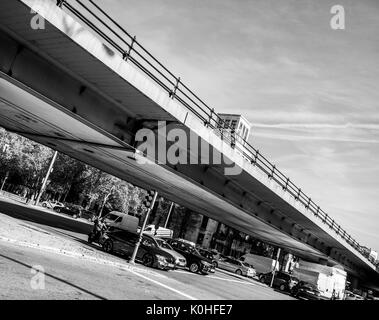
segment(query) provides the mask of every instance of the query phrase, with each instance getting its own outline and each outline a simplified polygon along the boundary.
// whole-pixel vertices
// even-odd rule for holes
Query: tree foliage
[[[129,183],[63,154],[59,153],[49,178],[44,198],[51,198],[55,200],[64,201],[82,205],[88,209],[100,210],[103,205],[108,210],[117,210],[123,212],[132,212],[139,215],[141,208],[141,202],[145,191],[134,186]],[[0,177],[2,182],[7,172],[9,176],[6,186],[12,192],[17,190],[25,194],[31,191],[35,194],[39,189],[47,171],[54,152],[49,148],[23,137],[0,128]]]

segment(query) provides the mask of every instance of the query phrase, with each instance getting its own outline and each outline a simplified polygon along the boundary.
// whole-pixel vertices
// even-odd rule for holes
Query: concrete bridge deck
[[[359,244],[300,191],[296,189],[259,155],[256,163],[247,149],[232,147],[229,141],[221,139],[220,134],[212,127],[213,113],[208,123],[204,123],[209,115],[206,108],[191,108],[187,97],[179,91],[172,95],[175,90],[175,81],[157,80],[154,70],[140,67],[141,59],[132,60],[134,50],[126,62],[121,51],[122,40],[105,41],[112,34],[108,29],[102,37],[82,21],[73,18],[73,10],[64,5],[60,9],[53,0],[1,0],[0,8],[0,125],[97,167],[114,175],[147,189],[156,189],[165,197],[267,242],[277,245],[309,260],[332,264],[338,263],[364,282],[378,281],[378,274],[374,266],[359,252]],[[182,128],[190,136],[195,137],[198,143],[209,147],[212,155],[222,154],[229,162],[233,162],[242,172],[237,175],[225,175],[226,163],[204,163],[205,154],[198,154],[191,149],[188,142],[180,141],[176,144],[189,159],[202,164],[180,164],[160,163],[158,158],[149,158],[149,164],[142,165],[138,161],[142,156],[134,151],[137,145],[135,137],[139,129],[150,128],[160,139],[154,142],[166,150],[172,145],[158,126],[158,121],[167,121],[167,130]],[[45,28],[36,30],[31,27],[32,9],[45,19]],[[73,5],[77,1],[67,1]]]

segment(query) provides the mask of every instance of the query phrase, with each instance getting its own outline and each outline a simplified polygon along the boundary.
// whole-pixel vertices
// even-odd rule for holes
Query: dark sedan
[[[320,292],[317,287],[316,285],[309,283],[301,281],[299,283],[292,288],[291,293],[294,297],[309,300],[320,300]]]
[[[175,261],[172,255],[171,255],[157,245],[153,238],[144,234],[137,254],[136,259],[142,262],[145,266],[158,268],[164,270],[171,270],[175,268]],[[107,231],[102,234],[99,240],[99,244],[102,246],[104,251],[110,253],[115,252],[130,257],[132,254],[139,237],[138,233],[132,233],[128,231],[114,228]]]
[[[80,217],[83,209],[81,206],[77,205],[70,204],[66,204],[66,206],[55,209],[57,212],[69,215],[76,219]]]
[[[291,292],[292,288],[300,281],[298,279],[287,273],[279,271],[280,272],[275,272],[273,283],[273,287],[278,289],[282,291],[286,291]],[[271,273],[261,274],[259,277],[260,282],[265,283],[269,285],[271,284],[273,274],[270,272]]]
[[[212,261],[201,255],[193,245],[189,242],[185,240],[181,239],[165,239],[173,248],[173,249],[181,254],[185,257],[187,261],[187,265],[190,271],[194,273],[208,274],[210,272],[214,272],[214,268],[212,264]]]

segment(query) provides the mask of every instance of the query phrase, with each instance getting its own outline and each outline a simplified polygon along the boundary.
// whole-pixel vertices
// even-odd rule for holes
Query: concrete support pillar
[[[216,231],[217,230],[218,222],[212,219],[209,219],[206,229],[202,245],[203,247],[208,248],[210,247],[210,243],[212,239],[213,235]]]
[[[351,288],[354,289],[358,289],[359,283],[359,282],[358,278],[353,277],[352,276],[350,280],[351,282]]]
[[[196,243],[198,237],[201,224],[202,220],[202,215],[194,212],[191,212],[191,213],[187,226],[185,235],[185,239]]]

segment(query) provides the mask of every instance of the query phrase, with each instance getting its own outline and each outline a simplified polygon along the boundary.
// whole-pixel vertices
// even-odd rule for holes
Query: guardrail
[[[131,35],[95,3],[91,0],[84,1],[76,0],[57,0],[57,4],[60,8],[65,9],[83,22],[99,35],[99,36],[116,50],[122,56],[124,60],[129,61],[139,68],[169,94],[170,97],[178,101],[201,120],[206,126],[215,130],[223,140],[227,142],[241,153],[245,159],[265,173],[298,201],[304,205],[306,209],[310,210],[314,216],[318,218],[345,240],[352,247],[362,254],[363,251],[359,243],[353,238],[309,197],[256,149],[230,128],[225,126],[224,120],[220,118],[218,114],[196,95],[177,77],[170,71],[137,41],[136,37]],[[98,14],[93,13],[94,9]],[[112,27],[108,25],[110,23]]]

